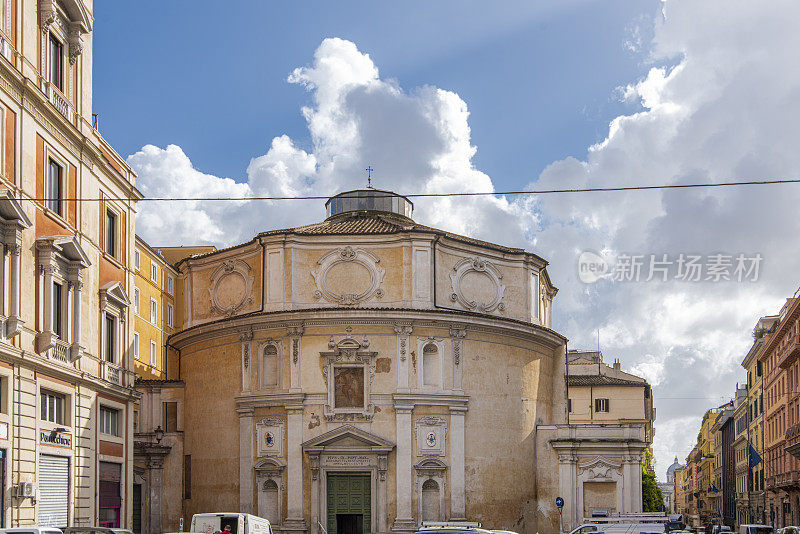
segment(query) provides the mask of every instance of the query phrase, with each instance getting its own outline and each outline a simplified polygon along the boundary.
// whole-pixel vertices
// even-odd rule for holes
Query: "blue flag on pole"
[[[756,466],[762,462],[762,458],[754,448],[751,444],[749,447],[749,467],[751,468]]]

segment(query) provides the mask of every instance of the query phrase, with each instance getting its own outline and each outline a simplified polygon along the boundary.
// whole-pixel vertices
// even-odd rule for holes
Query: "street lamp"
[[[155,433],[155,437],[158,445],[161,441],[163,439],[164,433],[164,432],[160,425],[156,428]]]

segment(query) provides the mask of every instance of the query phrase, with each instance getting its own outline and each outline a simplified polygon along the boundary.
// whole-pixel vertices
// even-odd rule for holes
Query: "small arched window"
[[[439,486],[437,482],[431,479],[427,479],[422,486],[422,521],[440,521],[440,503]]]
[[[429,343],[424,346],[423,351],[422,365],[423,369],[423,386],[439,386],[439,355],[437,346],[433,343]]]
[[[277,347],[274,345],[267,345],[264,349],[263,353],[262,372],[262,385],[266,387],[273,387],[278,385],[278,356]]]

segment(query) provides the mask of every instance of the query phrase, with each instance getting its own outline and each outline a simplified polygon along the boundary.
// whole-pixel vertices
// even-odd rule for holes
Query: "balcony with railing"
[[[787,337],[785,346],[777,353],[777,357],[776,366],[785,369],[797,360],[800,355],[800,339],[797,334],[793,333]]]
[[[775,487],[800,487],[800,470],[790,470],[782,473],[778,473],[775,477]]]
[[[70,358],[70,345],[62,340],[56,339],[53,346],[49,351],[48,356],[49,359],[54,360],[66,365],[71,365]]]
[[[52,83],[43,79],[43,88],[46,96],[51,103],[60,114],[69,121],[73,122],[74,111],[67,97]]]
[[[102,363],[101,378],[113,384],[122,386],[124,383],[124,377],[125,373],[123,369],[112,363],[104,361]]]

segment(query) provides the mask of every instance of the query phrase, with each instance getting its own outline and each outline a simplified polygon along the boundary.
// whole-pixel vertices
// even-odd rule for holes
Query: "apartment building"
[[[800,520],[800,460],[786,449],[794,438],[798,423],[798,410],[800,402],[800,389],[798,385],[798,374],[800,366],[800,299],[796,295],[786,301],[778,317],[777,324],[769,331],[762,333],[764,341],[758,356],[764,367],[763,385],[765,404],[765,430],[766,498],[770,522],[777,527],[797,524]]]
[[[133,323],[129,297],[133,285],[134,203],[142,197],[135,187],[135,175],[94,128],[92,102],[92,62],[93,20],[91,0],[4,0],[0,6],[0,220],[3,226],[0,290],[0,477],[1,527],[91,525],[130,527],[132,519],[133,407],[137,398],[130,347]]]
[[[748,490],[749,470],[748,414],[748,392],[746,386],[744,400],[736,405],[733,415],[734,438],[732,443],[735,467],[735,503],[736,517],[734,530],[738,530],[738,525],[750,523]]]
[[[763,362],[759,360],[758,356],[762,349],[764,344],[765,335],[774,330],[778,320],[778,316],[763,316],[757,322],[753,331],[753,344],[741,364],[747,372],[747,385],[748,389],[747,408],[748,423],[747,432],[748,449],[747,514],[747,523],[766,523],[768,519],[765,498],[765,464],[762,460],[765,456],[764,446],[765,442],[763,374],[764,370]]]
[[[593,351],[570,351],[567,355],[567,373],[569,421],[574,437],[569,443],[569,450],[579,458],[579,465],[600,465],[612,468],[606,470],[606,478],[587,478],[585,473],[575,473],[575,478],[566,485],[572,489],[565,497],[574,496],[578,503],[578,521],[595,513],[642,512],[641,478],[642,470],[641,453],[652,444],[655,415],[651,388],[645,379],[623,371],[618,360],[611,365],[604,363],[602,353]],[[618,458],[626,459],[622,464]]]
[[[134,256],[135,282],[133,301],[135,316],[133,349],[137,388],[142,397],[135,407],[134,498],[133,518],[136,532],[159,532],[179,529],[176,518],[185,516],[182,499],[163,499],[161,494],[174,495],[191,498],[190,482],[185,476],[164,478],[163,472],[184,473],[183,427],[184,384],[179,378],[179,352],[169,345],[168,337],[180,328],[184,321],[183,280],[173,263],[191,255],[212,252],[216,247],[171,247],[153,248],[137,235]]]

